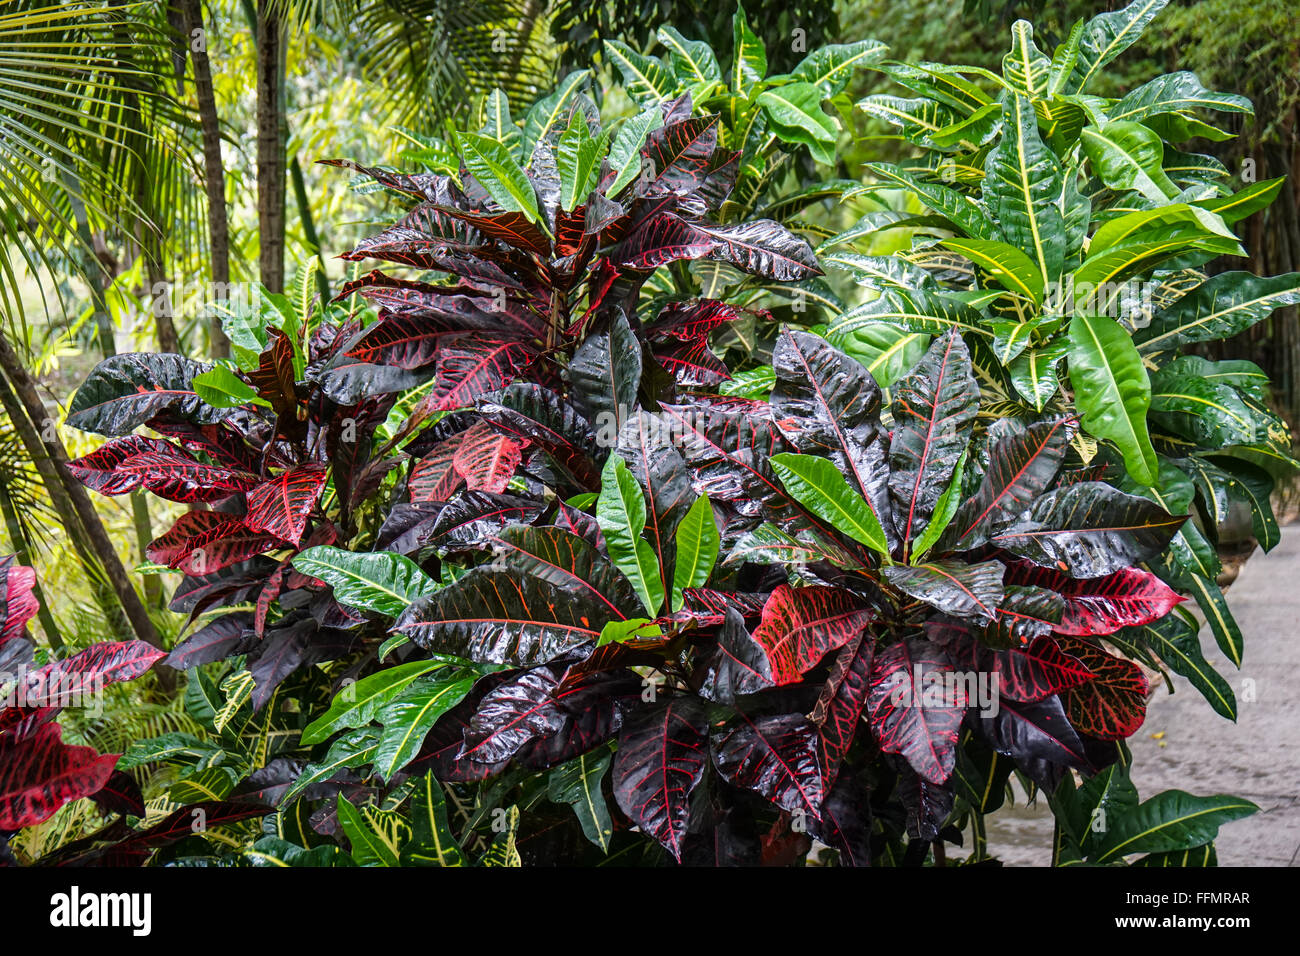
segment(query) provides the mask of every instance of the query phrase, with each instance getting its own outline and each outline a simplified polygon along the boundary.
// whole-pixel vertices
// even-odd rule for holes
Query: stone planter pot
[[[1223,568],[1216,580],[1220,588],[1226,588],[1236,579],[1245,563],[1257,548],[1257,540],[1254,536],[1249,505],[1239,501],[1232,501],[1224,520],[1218,527],[1218,553]]]

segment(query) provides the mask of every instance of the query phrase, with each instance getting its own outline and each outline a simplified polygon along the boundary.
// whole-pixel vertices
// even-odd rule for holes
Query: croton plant
[[[770,864],[914,865],[990,858],[983,819],[1003,805],[1013,775],[1056,814],[1055,863],[1212,863],[1218,826],[1255,810],[1247,800],[1170,791],[1139,803],[1124,742],[1142,725],[1149,689],[1144,665],[1167,665],[1223,699],[1224,680],[1206,667],[1176,579],[1160,573],[1194,525],[1191,491],[1133,466],[1147,459],[1096,423],[1083,380],[1035,398],[992,388],[985,358],[1007,320],[1030,324],[1019,351],[1047,349],[1064,321],[1038,313],[1042,261],[1013,255],[1014,196],[995,212],[956,191],[941,227],[993,277],[1038,262],[1020,285],[925,291],[932,323],[908,332],[908,367],[876,379],[848,318],[831,332],[772,325],[769,369],[732,370],[711,346],[722,330],[753,315],[732,301],[678,296],[652,276],[710,260],[774,283],[803,283],[824,273],[809,243],[773,219],[718,217],[734,186],[745,144],[719,142],[720,116],[693,111],[690,88],[608,128],[577,87],[565,87],[513,123],[497,98],[493,122],[455,137],[452,166],[405,174],[339,161],[405,207],[399,219],[343,256],[397,265],[346,282],[333,304],[310,304],[310,276],[292,298],[276,298],[259,327],[230,327],[239,365],[206,365],[175,355],[128,354],[103,361],[72,400],[67,423],[110,439],[70,467],[86,485],[111,496],[141,489],[193,507],[148,548],[152,569],[184,573],[171,605],[197,625],[161,663],[186,672],[185,708],[204,733],[171,733],[134,744],[114,767],[149,782],[149,806],[117,804],[117,819],[41,862],[257,865]],[[1038,142],[1024,92],[1004,90],[979,121],[1022,143]],[[1051,242],[1077,259],[1093,220],[1051,226]],[[947,281],[903,257],[864,264],[917,283]],[[1154,228],[1205,228],[1205,217],[1179,209],[1142,220]],[[0,747],[27,746],[8,727],[42,718],[19,707],[0,716]],[[1117,21],[1101,18],[1076,31],[1075,47],[1091,52]],[[763,78],[738,32],[736,82]],[[962,241],[960,225],[978,214],[1005,231]],[[38,822],[31,816],[0,816],[0,830]],[[843,251],[827,266],[864,265]]]

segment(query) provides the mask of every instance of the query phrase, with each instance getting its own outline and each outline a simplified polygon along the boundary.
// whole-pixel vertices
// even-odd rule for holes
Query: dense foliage
[[[1261,544],[1276,543],[1268,476],[1289,464],[1284,426],[1264,407],[1258,369],[1178,354],[1184,345],[1228,334],[1295,298],[1300,278],[1199,273],[1211,257],[1239,250],[1227,224],[1269,202],[1275,183],[1229,193],[1213,160],[1165,148],[1197,126],[1196,107],[1250,108],[1240,98],[1205,92],[1189,73],[1159,77],[1114,102],[1087,94],[1088,80],[1137,36],[1153,3],[1082,22],[1050,59],[1018,22],[1003,73],[887,61],[874,41],[812,51],[786,75],[768,76],[762,47],[738,14],[726,80],[709,47],[664,29],[672,54],[659,62],[615,46],[638,113],[607,125],[576,77],[513,121],[504,95],[490,98],[487,125],[444,142],[425,171],[402,173],[340,161],[407,209],[344,256],[389,262],[413,274],[367,273],[317,304],[309,271],[291,294],[227,316],[234,363],[208,365],[170,354],[129,353],[104,360],[76,393],[67,423],[110,439],[68,467],[105,496],[142,491],[192,506],[148,550],[156,567],[186,574],[170,605],[201,623],[163,662],[187,673],[186,707],[203,731],[140,740],[118,760],[61,752],[45,701],[0,710],[0,747],[31,753],[0,781],[0,830],[18,830],[134,771],[164,767],[170,815],[145,827],[139,798],[109,803],[118,820],[42,862],[331,865],[788,864],[808,860],[816,839],[842,865],[924,864],[971,829],[970,863],[988,860],[983,818],[1003,805],[1011,777],[1048,797],[1057,821],[1054,861],[1162,865],[1212,861],[1217,827],[1256,809],[1240,798],[1169,791],[1138,803],[1124,743],[1144,722],[1150,666],[1185,674],[1222,714],[1235,715],[1231,689],[1203,660],[1184,594],[1206,610],[1224,653],[1239,663],[1242,639],[1213,580],[1215,518],[1233,496],[1250,502]],[[785,198],[772,169],[804,155],[829,166],[841,126],[822,109],[863,66],[885,72],[917,97],[872,96],[858,105],[922,149],[915,163],[871,166],[868,184],[821,183]],[[872,211],[849,232],[825,237],[770,212],[900,187],[929,209]],[[805,329],[756,308],[765,285],[819,289],[830,323]],[[148,646],[104,645],[84,669],[126,680],[158,660]],[[29,573],[9,567],[10,615],[0,653],[34,612]],[[769,364],[736,370],[713,345],[738,322]],[[852,249],[889,229],[910,229],[911,249],[887,258]],[[854,280],[874,298],[846,309],[825,285],[824,267]],[[82,770],[75,787],[41,779],[74,763]],[[735,271],[706,284],[708,263]]]

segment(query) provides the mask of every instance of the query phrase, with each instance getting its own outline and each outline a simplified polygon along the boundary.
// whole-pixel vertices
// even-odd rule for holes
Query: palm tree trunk
[[[205,37],[201,0],[179,0],[194,75],[195,89],[202,132],[208,217],[210,263],[214,297],[219,301],[226,299],[230,278],[229,255],[229,233],[225,191],[225,179],[221,151],[220,124]],[[220,318],[214,315],[209,326],[210,350],[214,357],[224,358],[230,355],[230,344],[222,329]]]
[[[67,470],[69,458],[55,428],[45,428],[36,433],[38,448],[30,449],[39,466],[42,460],[53,466],[54,473],[46,482],[53,498],[57,497],[55,486],[61,487],[84,531],[89,545],[105,572],[131,628],[139,639],[159,648],[164,647],[161,637],[136,591],[85,489]],[[26,430],[18,416],[11,415],[21,434],[28,429],[37,432],[33,424],[45,421],[49,416],[30,373],[5,336],[0,335],[0,368],[26,414]],[[42,445],[45,455],[38,454]]]
[[[283,88],[284,40],[280,18],[271,9],[271,0],[258,0],[256,41],[257,69],[257,170],[259,237],[259,268],[261,283],[271,292],[282,292],[284,287],[286,172],[286,145]]]

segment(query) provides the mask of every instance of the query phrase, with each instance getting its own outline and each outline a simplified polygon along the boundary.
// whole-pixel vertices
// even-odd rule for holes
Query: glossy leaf
[[[793,588],[783,584],[775,589],[763,607],[762,621],[752,634],[753,641],[763,649],[768,661],[772,678],[776,684],[795,683],[827,654],[854,639],[872,618],[871,612],[846,590],[830,587]]]
[[[596,509],[597,519],[611,559],[632,584],[647,612],[653,615],[659,613],[665,598],[659,559],[651,545],[641,537],[646,521],[646,508],[642,490],[619,455],[611,453],[602,472],[602,486]]]
[[[991,543],[1044,567],[1057,568],[1076,578],[1102,577],[1151,558],[1162,551],[1186,520],[1186,516],[1173,516],[1146,499],[1128,495],[1100,482],[1085,481],[1060,488],[1037,500],[1031,509],[1018,521],[991,536]]]
[[[895,427],[889,446],[890,475],[889,486],[896,508],[895,524],[905,544],[913,541],[927,524],[964,451],[978,404],[979,391],[972,375],[969,353],[961,337],[954,330],[935,342],[912,374],[895,386],[893,407]]]
[[[788,812],[818,819],[825,794],[823,775],[818,759],[818,739],[814,726],[802,713],[751,718],[742,713],[734,727],[713,733],[711,747],[714,763],[721,775],[734,785],[756,792]]]
[[[1128,334],[1113,318],[1083,313],[1075,315],[1070,324],[1069,373],[1084,428],[1096,437],[1113,441],[1120,450],[1129,472],[1136,481],[1146,485],[1154,484],[1157,478],[1157,464],[1146,421],[1151,399],[1151,387],[1141,357]]]
[[[299,572],[324,581],[332,587],[335,599],[359,610],[372,611],[391,617],[397,617],[414,600],[432,591],[436,585],[415,563],[399,554],[354,552],[330,546],[319,546],[305,549],[293,558],[292,564]]]
[[[642,711],[624,726],[613,767],[612,778],[615,797],[619,807],[633,822],[679,859],[687,827],[692,793],[703,778],[708,762],[708,724],[699,701],[691,698],[672,699]]]
[[[934,784],[943,784],[951,774],[955,763],[958,732],[968,703],[964,689],[948,678],[955,675],[951,663],[941,649],[926,641],[911,639],[893,644],[876,654],[872,667],[867,708],[871,731],[882,751],[901,755],[920,776]]]

